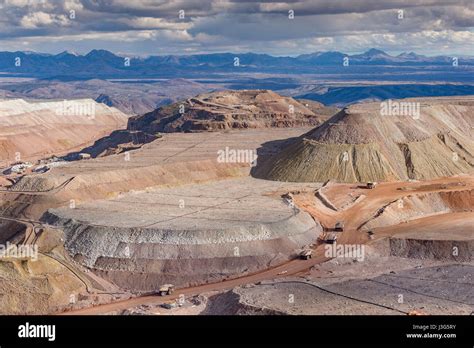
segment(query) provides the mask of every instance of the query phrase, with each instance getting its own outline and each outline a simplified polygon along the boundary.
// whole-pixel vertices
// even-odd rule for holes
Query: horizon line
[[[208,55],[230,54],[239,55],[251,54],[258,55],[264,55],[279,58],[296,58],[301,56],[319,53],[340,53],[350,57],[350,56],[361,55],[369,52],[373,50],[379,51],[391,57],[397,57],[404,53],[409,54],[413,53],[418,56],[427,58],[446,57],[467,57],[474,58],[474,55],[458,54],[453,53],[437,55],[419,54],[414,50],[407,50],[400,53],[389,53],[381,49],[371,47],[357,53],[346,53],[342,51],[333,50],[319,51],[314,51],[306,53],[302,53],[297,55],[275,55],[268,53],[259,53],[251,51],[241,52],[223,51],[204,53],[194,53],[172,54],[142,54],[144,55],[129,54],[122,52],[112,51],[107,49],[97,48],[92,49],[86,53],[80,53],[69,50],[65,50],[58,53],[52,53],[30,50],[0,51],[0,53],[20,53],[29,54],[27,53],[50,56],[57,56],[64,53],[68,53],[70,54],[84,57],[95,51],[104,51],[123,58],[130,57],[137,57],[142,58],[174,56],[183,57],[187,56]]]

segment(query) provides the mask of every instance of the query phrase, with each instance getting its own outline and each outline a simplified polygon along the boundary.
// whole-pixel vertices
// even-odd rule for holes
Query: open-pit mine
[[[474,97],[408,99],[420,106],[418,115],[383,115],[379,103],[360,103],[340,110],[309,101],[300,101],[265,90],[218,91],[200,95],[127,120],[121,112],[100,104],[94,120],[87,119],[79,125],[67,119],[40,119],[48,106],[33,106],[24,102],[0,101],[0,132],[8,149],[0,190],[0,244],[37,248],[37,259],[9,255],[5,250],[0,259],[0,313],[7,314],[328,314],[471,314],[474,309]],[[30,131],[30,127],[53,129],[52,143],[21,147],[25,160],[11,159],[24,138],[36,145],[40,131]],[[24,127],[11,127],[21,116]],[[60,122],[68,123],[75,135],[68,138],[69,129]]]

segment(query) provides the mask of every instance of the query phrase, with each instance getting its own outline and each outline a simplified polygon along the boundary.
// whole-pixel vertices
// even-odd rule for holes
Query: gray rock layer
[[[96,226],[72,219],[63,219],[52,210],[42,218],[48,223],[60,226],[65,232],[65,247],[75,260],[124,288],[137,291],[152,291],[165,282],[170,282],[178,286],[184,286],[223,279],[257,271],[286,260],[297,255],[298,251],[303,247],[314,242],[321,231],[321,227],[306,213],[300,211],[286,219],[271,223],[261,223],[245,227],[221,229],[191,230],[177,230],[145,228],[123,228],[107,226]]]

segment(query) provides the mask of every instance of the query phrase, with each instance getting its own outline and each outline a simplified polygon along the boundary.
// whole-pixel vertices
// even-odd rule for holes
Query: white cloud
[[[69,24],[68,18],[64,15],[55,15],[43,12],[35,12],[29,13],[21,18],[20,25],[24,28],[28,29],[32,29],[41,27],[54,25],[55,26],[64,26]]]
[[[232,51],[239,52],[247,51],[264,52],[281,55],[291,55],[318,50],[360,51],[372,47],[390,51],[417,50],[423,53],[436,52],[441,49],[472,54],[472,39],[474,23],[474,0],[298,0],[286,2],[263,1],[207,0],[194,1],[188,0],[21,0],[0,0],[3,15],[0,19],[0,37],[3,49],[17,47],[20,42],[32,42],[32,48],[54,47],[52,40],[57,40],[57,50],[63,49],[66,42],[80,41],[85,50],[107,44],[124,42],[136,44],[134,50],[143,54],[154,53],[159,46],[161,53],[171,53]],[[287,9],[295,9],[295,19],[289,20]],[[404,9],[404,20],[398,20],[398,9]],[[185,10],[185,19],[178,19],[178,10]],[[76,19],[67,18],[71,9],[76,11]]]
[[[161,18],[145,17],[136,17],[132,18],[122,18],[118,19],[118,23],[124,23],[132,28],[143,29],[162,29],[183,30],[188,29],[193,25],[189,22],[173,22],[167,21]]]

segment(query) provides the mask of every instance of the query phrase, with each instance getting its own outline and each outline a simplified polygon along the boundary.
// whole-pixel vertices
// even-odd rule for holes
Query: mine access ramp
[[[333,228],[324,228],[322,233],[321,234],[318,238],[321,242],[328,244],[332,244],[336,243],[339,234],[344,231],[344,221],[337,221],[334,226]]]

